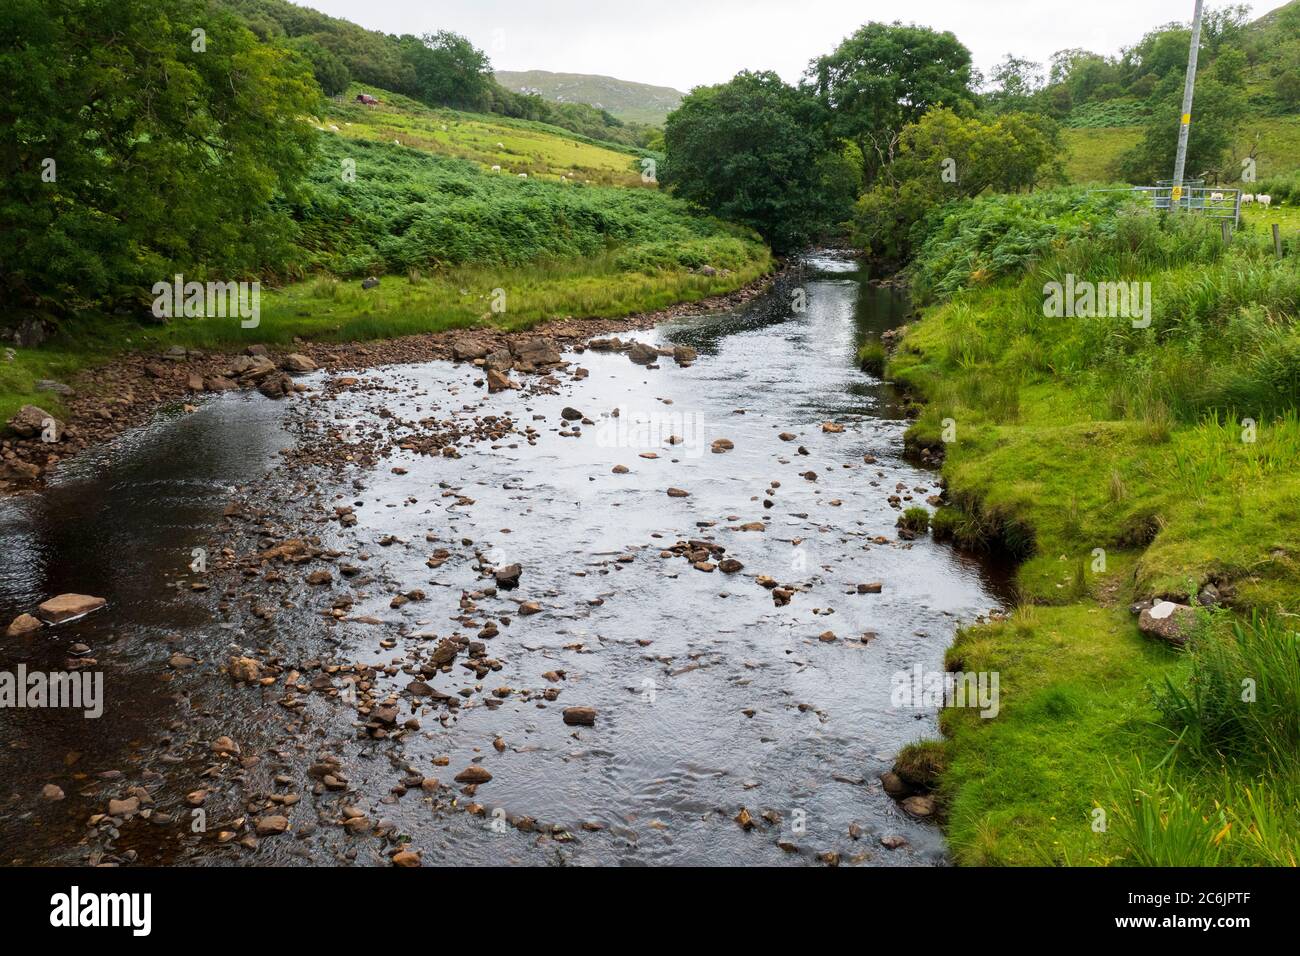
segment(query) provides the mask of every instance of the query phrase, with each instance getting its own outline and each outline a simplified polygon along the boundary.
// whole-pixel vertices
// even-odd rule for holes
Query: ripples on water
[[[432,757],[450,755],[445,777],[479,756],[494,777],[474,798],[488,807],[565,825],[580,838],[535,849],[531,835],[494,833],[475,817],[431,814],[416,794],[380,806],[397,773],[371,746],[353,743],[360,803],[395,821],[430,862],[807,863],[824,850],[879,865],[941,862],[940,832],[903,815],[876,780],[902,744],[936,733],[935,715],[890,706],[891,674],[920,665],[938,670],[956,625],[1001,604],[995,583],[977,562],[925,538],[910,545],[870,543],[876,535],[894,538],[897,513],[885,500],[900,481],[918,503],[937,491],[937,477],[901,459],[904,414],[891,390],[856,367],[860,343],[901,322],[907,305],[894,294],[867,285],[852,259],[825,254],[809,258],[801,313],[789,286],[738,311],[670,323],[636,337],[657,345],[690,344],[701,354],[694,367],[646,370],[617,353],[570,356],[591,373],[551,396],[481,395],[472,369],[438,362],[377,372],[404,390],[392,408],[405,421],[461,409],[544,417],[536,447],[480,444],[457,460],[396,453],[344,497],[361,502],[358,527],[335,535],[340,548],[394,534],[412,547],[371,548],[369,571],[398,590],[426,589],[431,600],[394,612],[379,588],[353,611],[443,635],[452,633],[460,592],[484,586],[471,564],[475,548],[525,568],[519,590],[479,604],[486,613],[512,613],[510,598],[536,600],[545,612],[513,621],[488,648],[506,666],[483,685],[540,689],[543,671],[566,670],[559,702],[543,708],[514,696],[497,707],[465,706],[449,728],[431,719],[402,745],[402,760],[431,772]],[[48,712],[0,713],[0,851],[5,859],[76,859],[72,844],[92,806],[76,803],[74,774],[150,764],[150,753],[166,748],[166,724],[205,708],[251,734],[263,720],[248,688],[228,688],[214,675],[159,679],[174,648],[217,662],[233,639],[255,648],[267,639],[218,628],[203,601],[165,588],[206,540],[234,486],[257,480],[292,439],[285,429],[288,406],[253,395],[224,395],[189,416],[171,414],[68,466],[46,494],[0,503],[0,609],[10,617],[61,590],[104,594],[111,609],[39,637],[3,645],[3,666],[58,667],[68,645],[85,640],[104,671],[110,710],[99,722]],[[341,641],[353,659],[388,661],[375,630],[344,625],[326,633],[315,603],[270,625],[277,642],[312,654]],[[284,837],[253,854],[186,855],[207,862],[336,861],[337,844]],[[684,558],[660,558],[660,549],[689,538],[715,539],[746,566],[738,576],[698,572]],[[616,437],[641,414],[688,440],[647,461]],[[430,532],[445,542],[475,542],[434,573],[425,566]],[[807,587],[782,609],[752,578],[761,574]],[[731,819],[741,807],[779,812],[783,823],[745,833]],[[574,406],[597,423],[577,438],[558,437],[562,407]],[[576,733],[560,721],[561,706],[596,706],[597,726]],[[367,415],[365,394],[341,393],[326,414]],[[52,779],[70,794],[61,805],[40,806],[32,795]],[[475,680],[458,667],[436,683],[449,694]],[[476,500],[472,507],[450,507],[440,481]],[[877,843],[884,834],[903,834],[912,846],[891,853]],[[325,716],[331,736],[350,737],[347,719]],[[883,581],[882,595],[857,595],[856,584]],[[767,533],[729,530],[768,517]],[[717,437],[735,442],[727,455],[708,452]],[[761,499],[774,480],[776,507],[766,511]],[[843,434],[823,434],[823,421],[842,422]],[[313,819],[308,794],[294,819]],[[775,846],[779,838],[802,848],[793,856]],[[690,498],[667,498],[669,485],[689,490]],[[860,843],[847,836],[851,822],[863,827]]]

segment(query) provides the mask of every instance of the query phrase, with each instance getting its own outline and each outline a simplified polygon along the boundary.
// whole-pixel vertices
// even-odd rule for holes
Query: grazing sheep
[[[333,132],[339,132],[340,128],[336,125],[331,124],[328,128]]]
[[[504,149],[504,143],[500,142],[496,143],[496,148],[500,149]]]
[[[1254,203],[1256,198],[1254,194],[1242,194],[1241,201],[1242,205],[1249,205]]]
[[[526,173],[520,173],[519,175],[518,173],[518,178],[528,178],[528,174]]]
[[[494,165],[490,168],[492,172],[497,173],[501,172],[502,167],[499,165]]]
[[[1256,198],[1257,203],[1266,208],[1271,206],[1271,195],[1259,194]]]
[[[1225,197],[1224,193],[1220,192],[1213,192],[1210,196],[1210,201],[1223,201]]]
[[[395,146],[399,146],[401,145],[400,140],[395,138],[393,142]]]

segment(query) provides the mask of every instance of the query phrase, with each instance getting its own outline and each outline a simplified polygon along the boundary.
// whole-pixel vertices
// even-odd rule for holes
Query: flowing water
[[[0,643],[0,669],[59,670],[78,657],[104,676],[104,716],[36,709],[0,711],[0,861],[37,863],[112,860],[206,864],[379,862],[403,838],[433,863],[809,864],[828,851],[871,866],[943,863],[943,837],[933,823],[911,820],[878,782],[901,745],[936,733],[936,709],[897,706],[896,675],[939,670],[956,626],[1005,603],[1004,579],[992,569],[926,537],[900,542],[890,494],[916,506],[938,492],[937,475],[903,460],[904,410],[890,388],[857,368],[857,347],[903,320],[905,301],[868,283],[852,260],[825,252],[808,258],[803,276],[741,310],[671,322],[634,337],[658,346],[692,345],[700,358],[686,369],[666,358],[648,369],[615,352],[566,355],[588,374],[562,377],[552,392],[484,394],[471,367],[438,362],[366,372],[363,379],[388,391],[341,390],[314,401],[273,402],[255,394],[222,394],[188,415],[174,408],[95,454],[69,462],[45,493],[0,503],[0,610],[6,621],[56,592],[103,594],[110,607],[70,624]],[[353,708],[317,694],[298,707],[281,707],[283,688],[235,684],[217,668],[239,653],[307,672],[324,660],[374,663],[381,692],[399,693],[440,637],[474,632],[486,619],[502,622],[486,651],[501,667],[481,678],[459,666],[426,680],[460,704],[452,711],[400,696],[402,715],[420,722],[399,741],[368,737]],[[425,418],[454,419],[495,414],[538,429],[533,444],[516,436],[473,445],[454,458],[397,451],[374,468],[311,473],[281,464],[280,450],[323,428],[380,423],[400,436]],[[263,506],[364,570],[316,589],[300,580],[319,563],[284,571],[284,582],[239,581],[191,591],[193,548],[255,550],[222,515],[231,500]],[[265,811],[269,794],[299,794],[284,810],[294,832],[244,844],[215,835]],[[745,565],[738,574],[697,570],[673,545],[708,540]],[[149,819],[87,823],[133,785],[149,791]],[[349,789],[325,791],[307,769],[324,751],[338,756]],[[482,564],[523,566],[519,588],[486,592]],[[476,760],[493,778],[466,797],[450,777]],[[560,710],[584,704],[598,711],[594,727],[566,726]],[[243,762],[214,757],[207,743],[226,734],[242,746]],[[452,788],[392,792],[414,772]],[[184,794],[210,789],[200,833]],[[260,587],[277,611],[268,621],[246,612]],[[355,806],[376,825],[355,833],[337,824]],[[793,599],[779,607],[760,575],[792,587]],[[324,520],[337,504],[354,507],[355,528]],[[343,593],[353,601],[343,621],[321,615]],[[392,608],[392,597],[419,589],[425,597]],[[38,796],[48,782],[67,794],[53,803]],[[733,820],[744,806],[758,824],[748,831]],[[562,408],[578,408],[591,424],[564,421]],[[888,834],[907,838],[898,851],[879,845]],[[425,563],[437,548],[450,555],[439,567]],[[730,439],[732,451],[711,453],[714,439]]]

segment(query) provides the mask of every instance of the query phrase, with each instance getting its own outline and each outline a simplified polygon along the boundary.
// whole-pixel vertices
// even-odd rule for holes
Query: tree
[[[812,62],[806,74],[830,114],[834,133],[857,146],[862,155],[864,182],[871,184],[896,147],[898,135],[907,124],[918,121],[932,107],[943,105],[959,110],[973,104],[971,54],[951,32],[939,33],[925,27],[873,22],[863,26],[829,54]]]
[[[990,78],[992,88],[985,98],[991,108],[999,112],[1022,111],[1028,108],[1044,84],[1043,68],[1036,62],[1009,54],[991,71]]]
[[[862,196],[855,208],[853,220],[855,240],[875,257],[897,262],[904,261],[919,238],[915,231],[932,211],[954,200],[969,199],[986,192],[1017,192],[1064,180],[1060,156],[1060,130],[1055,122],[1040,114],[1010,112],[993,118],[963,117],[948,109],[935,109],[903,131],[895,160],[883,171],[875,187]]]
[[[272,200],[294,190],[307,167],[317,134],[300,118],[314,109],[320,93],[304,63],[284,50],[261,43],[236,17],[201,0],[7,0],[0,13],[0,68],[5,94],[0,108],[0,293],[4,298],[47,309],[138,296],[151,285],[179,271],[198,278],[236,278],[284,262],[294,225]]]
[[[1216,180],[1226,175],[1228,153],[1237,127],[1244,112],[1245,98],[1239,91],[1209,76],[1198,81],[1188,144],[1186,167],[1188,179],[1205,178]],[[1183,85],[1183,77],[1171,72],[1160,84],[1152,98],[1154,107],[1152,115],[1145,125],[1142,140],[1118,158],[1115,165],[1116,173],[1130,183],[1149,184],[1170,179],[1173,172],[1179,134]]]
[[[303,56],[310,64],[314,77],[326,96],[334,96],[345,91],[351,79],[349,70],[343,60],[312,37],[299,37],[287,41],[286,45]]]
[[[836,211],[828,181],[839,170],[825,128],[825,116],[811,92],[788,86],[773,72],[742,72],[725,84],[694,89],[667,119],[664,134],[666,157],[657,178],[688,201],[720,217],[753,227],[780,253],[803,244],[847,209]]]
[[[417,97],[427,103],[451,106],[471,110],[485,110],[491,105],[495,83],[490,62],[486,54],[474,47],[466,38],[447,30],[417,38],[408,34],[400,38],[403,56],[414,70]]]

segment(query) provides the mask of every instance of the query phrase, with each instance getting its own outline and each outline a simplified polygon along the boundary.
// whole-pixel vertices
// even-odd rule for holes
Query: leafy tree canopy
[[[826,189],[828,176],[842,176],[842,169],[834,163],[831,143],[824,132],[825,116],[811,92],[787,85],[773,72],[742,72],[725,84],[694,89],[668,118],[664,134],[666,158],[657,178],[688,201],[726,219],[752,226],[778,251],[786,251],[806,241],[835,216],[832,205],[837,189]]]
[[[6,94],[0,104],[0,276],[0,294],[11,300],[53,307],[132,295],[175,272],[226,279],[279,262],[286,253],[294,225],[272,204],[273,197],[293,192],[307,166],[316,135],[303,120],[320,95],[303,61],[288,52],[259,42],[238,18],[201,0],[8,0],[0,10],[0,70]]]
[[[870,22],[842,42],[832,53],[814,60],[807,71],[808,78],[832,117],[832,128],[838,136],[855,144],[862,154],[864,179],[870,183],[885,163],[904,126],[920,119],[931,108],[944,105],[959,110],[973,104],[971,54],[950,31],[941,33],[922,26]]]

